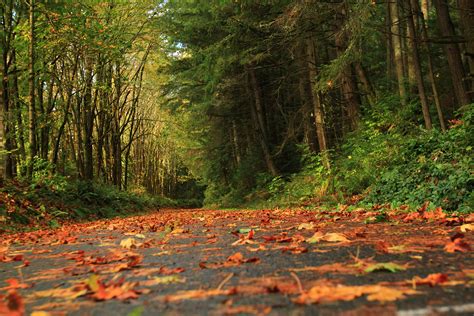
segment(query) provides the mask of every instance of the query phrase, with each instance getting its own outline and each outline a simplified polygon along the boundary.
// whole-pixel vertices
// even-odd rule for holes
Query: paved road
[[[462,221],[447,219],[433,221],[392,214],[382,223],[376,223],[372,213],[362,211],[336,213],[306,210],[219,211],[195,210],[160,210],[147,215],[86,223],[65,225],[60,229],[0,237],[0,302],[0,315],[17,303],[25,306],[25,314],[42,311],[55,315],[309,315],[474,315],[474,257],[468,249],[474,239],[469,225],[461,226]]]

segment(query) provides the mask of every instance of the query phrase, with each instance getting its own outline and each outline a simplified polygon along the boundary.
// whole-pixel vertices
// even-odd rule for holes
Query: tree
[[[454,26],[450,16],[449,8],[447,0],[433,0],[433,3],[436,9],[437,15],[437,22],[443,42],[443,48],[444,48],[450,71],[453,89],[457,100],[458,106],[469,104],[471,100],[468,95],[466,89],[466,85],[465,74],[461,58],[461,53],[458,44],[455,40],[456,36]]]

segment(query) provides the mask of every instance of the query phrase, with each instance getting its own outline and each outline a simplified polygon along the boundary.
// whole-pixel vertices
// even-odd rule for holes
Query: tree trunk
[[[322,108],[321,99],[319,93],[314,91],[314,86],[317,74],[316,63],[316,54],[314,44],[312,40],[306,40],[306,51],[307,75],[309,85],[310,99],[313,107],[316,130],[320,152],[325,152],[328,148],[326,139],[325,126],[324,114]]]
[[[16,62],[16,51],[17,50],[13,49],[12,54],[12,74],[13,78],[12,93],[13,99],[14,97],[15,116],[17,127],[17,137],[19,145],[19,155],[17,155],[18,161],[25,162],[27,158],[26,155],[26,150],[24,132],[24,127],[22,113],[21,108],[22,108],[20,100],[19,87],[18,78],[18,74]]]
[[[7,60],[11,57],[12,47],[12,42],[14,34],[13,27],[13,16],[12,1],[7,0],[1,10],[0,10],[3,21],[3,27],[0,47],[1,49],[2,66],[0,74],[2,83],[1,84],[2,94],[1,96],[2,108],[0,113],[3,121],[2,126],[2,145],[5,152],[1,153],[3,157],[0,162],[2,164],[3,170],[2,175],[6,178],[10,179],[13,178],[13,156],[11,152],[13,150],[14,126],[12,119],[12,97],[9,88],[9,82],[10,68],[12,60]]]
[[[239,167],[241,162],[241,157],[239,140],[239,136],[237,130],[237,125],[235,120],[233,118],[232,123],[232,140],[234,152],[235,162],[237,167]]]
[[[0,184],[2,183],[4,178],[5,178],[5,160],[4,149],[5,151],[4,136],[4,96],[5,90],[4,92],[3,86],[0,90],[0,102],[2,103],[0,106]],[[3,78],[4,69],[3,71],[3,61],[0,65],[1,69],[0,74]]]
[[[458,106],[462,106],[470,103],[470,99],[466,91],[465,84],[465,76],[461,56],[460,49],[457,43],[445,43],[443,46],[448,62],[454,91]],[[451,39],[455,37],[455,30],[449,13],[449,9],[447,0],[433,0],[433,3],[436,9],[437,15],[437,21],[440,32],[443,38],[447,40]]]
[[[430,83],[437,112],[440,125],[442,131],[446,131],[446,126],[443,113],[441,106],[439,94],[434,74],[434,70],[428,33],[425,18],[427,16],[427,12],[422,14],[418,14],[421,12],[418,1],[412,0],[411,4],[416,16],[420,16],[421,34],[422,40],[425,44],[427,53],[426,53],[428,64],[428,76]]]
[[[421,11],[423,15],[422,18],[423,16],[424,21],[428,21],[429,19],[429,0],[421,0]],[[470,1],[472,0],[468,0],[466,1]]]
[[[255,71],[253,66],[246,67],[250,77],[250,84],[254,97],[254,101],[251,107],[254,124],[257,133],[257,137],[259,141],[263,154],[266,166],[269,173],[273,176],[278,176],[278,171],[275,165],[269,148],[267,134],[266,136],[263,114],[263,103],[261,91],[256,77]]]
[[[458,5],[460,13],[460,20],[462,27],[464,37],[466,41],[465,45],[466,49],[465,55],[468,62],[469,68],[469,73],[467,77],[468,97],[472,103],[474,99],[474,0],[458,0]]]
[[[398,86],[398,90],[401,102],[404,107],[407,102],[407,96],[405,84],[404,65],[402,51],[400,30],[399,9],[398,4],[398,0],[390,0],[390,10],[391,30],[392,46],[394,58],[395,69],[397,78]]]
[[[29,109],[29,154],[28,177],[31,179],[33,172],[33,168],[34,160],[37,154],[36,127],[36,118],[35,95],[35,26],[35,0],[30,0],[29,9],[29,22],[30,30],[29,35],[30,39],[29,44],[29,61],[28,65],[29,73],[28,79],[29,87],[29,97],[28,101]]]
[[[376,94],[372,84],[371,83],[368,77],[364,68],[360,62],[356,62],[354,66],[357,76],[362,85],[369,104],[373,106],[375,104],[376,100]]]
[[[425,126],[428,130],[432,128],[432,124],[429,109],[429,107],[426,95],[423,78],[421,67],[419,54],[418,47],[418,36],[416,31],[414,22],[414,18],[416,18],[416,14],[412,7],[410,2],[411,0],[407,0],[405,4],[408,9],[409,13],[407,18],[407,22],[409,35],[409,39],[411,43],[412,53],[413,70],[416,78],[417,87],[422,109]]]
[[[92,65],[89,57],[85,57],[85,83],[84,106],[84,179],[88,180],[92,180],[94,175],[93,170],[93,128],[94,114],[92,102],[92,81],[93,83]]]

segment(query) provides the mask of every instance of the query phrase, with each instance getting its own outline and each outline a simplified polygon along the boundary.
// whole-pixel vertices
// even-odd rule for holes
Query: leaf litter
[[[271,297],[285,296],[289,298],[289,306],[354,301],[361,303],[360,298],[379,303],[402,301],[410,296],[420,297],[427,294],[433,287],[472,286],[472,271],[465,268],[471,262],[472,224],[468,223],[468,217],[448,217],[440,210],[428,211],[422,208],[417,212],[409,214],[395,210],[384,211],[383,221],[365,220],[377,217],[378,209],[366,211],[359,209],[349,212],[347,207],[340,207],[338,211],[285,210],[239,211],[225,212],[196,210],[176,211],[161,211],[142,216],[99,221],[89,224],[70,223],[57,230],[32,232],[4,236],[0,243],[0,264],[11,266],[0,292],[0,314],[24,315],[25,305],[38,306],[38,298],[54,299],[47,309],[51,312],[73,310],[78,303],[88,301],[91,311],[95,302],[142,300],[142,296],[171,304],[191,300],[212,300],[217,297],[226,299],[219,312],[231,314],[245,313],[266,314],[280,304],[276,297],[274,305],[262,305],[257,297],[264,295]],[[422,271],[427,263],[433,272],[424,276],[406,277],[408,271]],[[448,261],[460,271],[443,271],[435,260]],[[254,305],[239,303],[242,298],[255,296]],[[346,284],[348,274],[362,280],[353,284]],[[388,255],[398,259],[382,260]],[[329,280],[320,278],[327,275],[334,276]],[[45,262],[55,262],[55,268],[50,266]],[[229,227],[238,229],[229,234]],[[158,291],[161,295],[149,297]],[[348,255],[341,255],[343,249]]]

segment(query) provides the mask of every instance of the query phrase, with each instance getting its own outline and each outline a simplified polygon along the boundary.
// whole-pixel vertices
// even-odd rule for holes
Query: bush
[[[453,124],[447,132],[443,133],[438,130],[425,131],[414,137],[408,138],[403,141],[400,148],[400,152],[397,158],[380,176],[374,183],[367,197],[367,201],[377,203],[391,201],[396,203],[419,204],[429,201],[435,205],[447,210],[469,212],[474,210],[473,198],[474,180],[472,167],[473,163],[473,151],[474,137],[473,133],[474,115],[474,105],[466,107],[465,113],[460,120],[452,120]]]
[[[35,178],[31,183],[8,183],[0,188],[0,231],[16,229],[19,225],[23,229],[48,226],[57,227],[63,220],[87,220],[131,214],[149,209],[157,209],[164,206],[175,207],[179,205],[174,201],[163,197],[122,191],[112,186],[85,181],[66,181],[59,176],[49,176],[44,172],[43,176]],[[187,204],[196,205],[196,201],[180,201]],[[61,185],[56,184],[60,181]]]
[[[419,123],[411,120],[412,114],[418,106],[413,104],[399,111],[390,110],[396,107],[390,97],[372,108],[361,122],[358,130],[348,136],[338,150],[332,153],[333,158],[330,171],[323,167],[320,156],[310,153],[307,148],[301,147],[302,170],[294,174],[272,178],[265,174],[258,177],[255,193],[249,196],[257,201],[264,191],[268,195],[256,203],[260,206],[290,205],[324,201],[342,202],[343,198],[357,194],[365,196],[362,203],[387,203],[420,205],[427,201],[446,210],[467,212],[474,211],[473,147],[474,141],[474,105],[466,106],[461,119],[451,121],[453,125],[446,133],[435,129],[428,131],[419,127]]]

